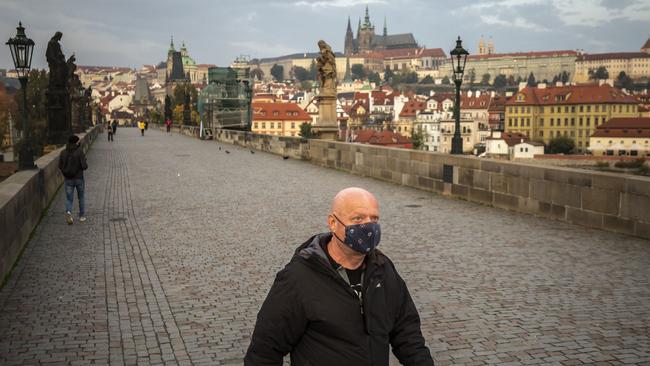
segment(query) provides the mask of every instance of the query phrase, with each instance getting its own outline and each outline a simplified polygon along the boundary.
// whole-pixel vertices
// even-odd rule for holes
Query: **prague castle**
[[[391,35],[387,35],[387,29],[386,20],[384,19],[383,33],[380,35],[376,34],[374,25],[370,22],[368,7],[366,6],[364,21],[362,24],[360,19],[357,31],[357,36],[355,39],[351,26],[349,17],[348,22],[344,45],[344,51],[345,55],[361,54],[376,51],[395,49],[410,49],[419,47],[412,33],[408,33]]]

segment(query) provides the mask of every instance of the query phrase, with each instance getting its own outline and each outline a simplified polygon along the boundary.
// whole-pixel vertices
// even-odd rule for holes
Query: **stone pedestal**
[[[60,89],[56,90],[49,90],[46,92],[47,102],[47,115],[48,119],[47,132],[47,143],[50,144],[58,144],[56,145],[66,144],[72,130],[71,121],[71,114],[70,99],[68,91],[65,89]]]
[[[322,95],[317,98],[319,105],[319,117],[316,124],[312,125],[312,131],[317,138],[328,140],[336,140],[338,137],[339,129],[338,127],[336,109],[337,101],[335,95]]]

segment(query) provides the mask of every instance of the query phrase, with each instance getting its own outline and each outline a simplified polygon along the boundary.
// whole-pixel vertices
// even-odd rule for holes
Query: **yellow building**
[[[252,132],[260,134],[284,136],[300,136],[300,125],[304,123],[311,123],[311,117],[299,106],[294,103],[252,103],[253,121]]]
[[[589,146],[589,138],[598,126],[615,117],[638,117],[639,113],[636,99],[609,85],[605,84],[600,86],[596,85],[579,85],[559,87],[552,87],[524,88],[517,93],[506,103],[505,120],[505,132],[520,132],[532,139],[546,143],[554,137],[565,136],[569,137],[576,142],[576,148],[578,152],[584,152]]]
[[[616,79],[621,72],[623,72],[632,79],[646,78],[650,77],[650,40],[649,38],[641,48],[641,52],[626,52],[593,54],[580,54],[576,60],[574,82],[585,82],[589,81],[589,71],[598,69],[600,67],[606,67],[610,79]]]
[[[575,63],[577,52],[570,50],[560,50],[556,51],[544,51],[509,53],[498,53],[471,55],[467,57],[465,69],[465,79],[469,78],[472,69],[475,77],[475,82],[479,82],[485,74],[490,74],[490,83],[500,74],[506,76],[520,77],[525,80],[529,75],[532,72],[537,80],[551,80],[556,76],[563,72],[567,72],[571,79],[575,70]],[[447,62],[446,69],[447,75],[452,76],[452,64]]]

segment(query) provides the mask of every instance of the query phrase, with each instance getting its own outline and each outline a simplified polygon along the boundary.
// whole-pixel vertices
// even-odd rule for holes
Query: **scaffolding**
[[[252,90],[252,81],[250,77],[250,69],[247,63],[240,62],[236,67],[213,67],[208,70],[208,85],[199,93],[198,108],[204,128],[212,133],[212,129],[219,128],[250,131],[252,112],[251,108]]]

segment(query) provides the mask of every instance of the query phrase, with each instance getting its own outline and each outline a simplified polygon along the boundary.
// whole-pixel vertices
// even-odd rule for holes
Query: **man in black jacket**
[[[246,366],[282,365],[284,355],[290,354],[292,366],[389,366],[389,344],[401,364],[409,366],[433,366],[433,360],[421,334],[419,316],[405,284],[390,260],[376,248],[380,240],[379,213],[378,203],[372,194],[360,188],[346,188],[336,195],[328,221],[330,232],[314,236],[298,248],[289,264],[278,273],[269,293],[258,314],[255,327],[245,360]]]
[[[88,168],[85,156],[80,145],[80,140],[78,136],[72,135],[69,139],[65,150],[61,152],[59,162],[59,168],[64,178],[64,187],[66,195],[66,209],[65,216],[66,220],[69,225],[73,224],[72,210],[74,194],[76,188],[79,204],[79,221],[82,222],[86,221],[85,212],[85,205],[84,196],[85,184],[83,172]]]

